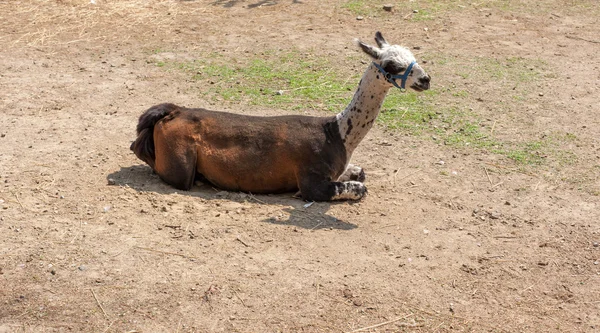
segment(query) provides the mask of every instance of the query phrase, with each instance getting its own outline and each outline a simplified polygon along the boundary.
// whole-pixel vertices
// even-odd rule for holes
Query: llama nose
[[[419,78],[419,84],[424,90],[428,90],[430,87],[430,77],[431,76],[427,75],[426,76]]]

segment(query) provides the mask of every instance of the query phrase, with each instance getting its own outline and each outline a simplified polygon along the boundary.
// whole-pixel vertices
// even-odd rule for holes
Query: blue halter
[[[406,81],[412,70],[412,67],[418,62],[414,61],[410,63],[408,67],[402,75],[392,75],[384,70],[380,65],[374,62],[373,63],[376,67],[386,79],[387,81],[391,83],[396,87],[400,89],[405,89],[405,85]],[[396,79],[401,79],[401,84],[399,87],[397,83],[396,84]]]

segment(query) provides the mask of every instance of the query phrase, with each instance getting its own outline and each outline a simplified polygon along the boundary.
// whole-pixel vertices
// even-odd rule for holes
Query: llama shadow
[[[212,1],[211,5],[216,6],[221,6],[225,8],[231,8],[245,1],[243,0],[217,0],[213,2]],[[249,9],[252,9],[263,6],[273,6],[279,3],[281,1],[271,0],[261,0],[254,3],[250,4],[245,7]],[[292,0],[292,4],[303,4],[303,2],[299,0]]]
[[[128,167],[123,167],[118,171],[112,173],[107,176],[108,184],[114,186],[127,186],[139,192],[153,192],[163,194],[172,194],[176,193],[206,200],[228,200],[239,203],[250,202],[268,205],[289,206],[282,209],[290,216],[286,218],[284,213],[278,216],[266,217],[262,222],[281,225],[291,225],[305,229],[313,230],[326,229],[351,230],[357,228],[355,224],[343,221],[326,213],[332,205],[346,204],[342,202],[317,202],[310,204],[300,199],[292,197],[293,193],[266,195],[255,195],[238,192],[231,192],[219,190],[208,184],[201,184],[201,186],[195,186],[189,191],[180,191],[166,184],[146,165],[136,165]]]

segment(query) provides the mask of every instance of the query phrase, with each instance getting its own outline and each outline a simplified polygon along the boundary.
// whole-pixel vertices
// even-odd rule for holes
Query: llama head
[[[416,61],[414,56],[407,48],[397,45],[391,45],[385,40],[380,32],[377,32],[374,37],[378,47],[372,46],[357,40],[358,44],[364,52],[374,59],[374,64],[382,74],[382,80],[391,86],[400,87],[397,83],[401,84],[401,88],[407,86],[416,91],[421,91],[429,89],[430,85],[430,77],[420,65]]]

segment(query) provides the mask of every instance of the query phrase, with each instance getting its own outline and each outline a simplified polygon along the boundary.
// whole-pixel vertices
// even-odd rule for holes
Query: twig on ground
[[[600,41],[594,40],[592,40],[584,38],[577,36],[566,35],[565,37],[572,39],[585,41],[587,42],[600,44]]]
[[[16,192],[13,192],[13,196],[14,195],[16,199],[18,204],[19,204],[22,209],[26,209],[25,208],[21,202]]]
[[[90,290],[93,296],[96,301],[97,305],[99,306],[103,313],[106,319],[109,317],[99,300],[96,295],[93,289],[94,288],[90,288]]]
[[[236,296],[241,302],[245,307],[248,307],[245,303],[244,301],[239,295],[235,289],[234,292]]]
[[[257,198],[251,193],[249,193],[249,197],[253,200],[254,200],[262,204],[267,204],[267,203]]]
[[[396,177],[400,169],[399,167],[394,173],[393,178],[393,185],[396,185]]]
[[[246,247],[250,247],[250,245],[243,241],[240,237],[241,236],[237,236],[236,239],[238,241]]]
[[[401,181],[420,172],[422,171],[420,170],[418,170],[414,172],[402,177],[397,181]],[[396,176],[399,170],[399,169],[395,172],[393,180],[394,182],[394,186],[396,183]]]
[[[491,135],[493,135],[494,129],[495,129],[496,121],[495,119],[491,129],[490,134]]]
[[[182,254],[171,252],[164,251],[143,247],[138,246],[134,246],[134,248],[135,248],[148,251],[164,254],[179,256],[181,257],[195,259],[199,259],[199,258]]]
[[[488,180],[491,186],[493,186],[493,183],[489,174],[486,167],[484,165],[483,168],[487,177]]]
[[[108,332],[108,331],[117,320],[113,320],[107,327],[103,332],[104,333]]]
[[[364,331],[379,327],[383,326],[402,320],[407,318],[411,316],[413,316],[413,314],[410,314],[403,317],[401,317],[388,321],[384,322],[374,325],[357,329],[351,331],[345,332],[347,333],[351,333]]]
[[[309,231],[313,231],[323,223],[323,221],[320,221],[320,222],[309,230]]]

